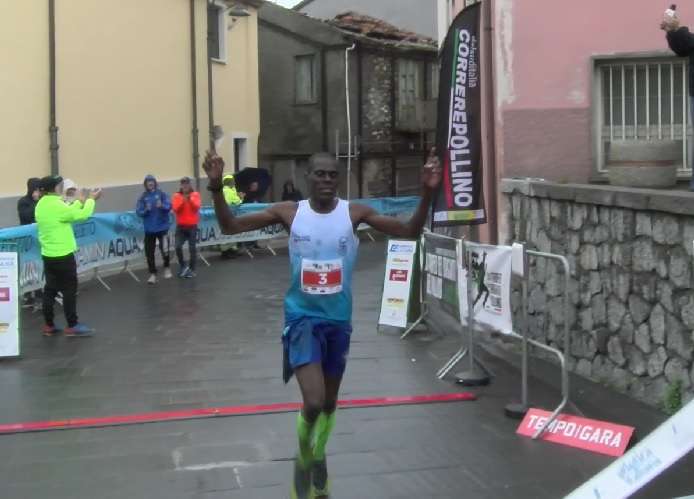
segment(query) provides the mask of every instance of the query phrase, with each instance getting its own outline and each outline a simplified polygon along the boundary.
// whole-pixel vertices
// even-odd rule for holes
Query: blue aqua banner
[[[79,274],[111,265],[124,264],[135,259],[144,259],[144,233],[142,219],[133,212],[96,214],[88,220],[73,226],[79,250],[76,255]],[[0,243],[16,243],[19,251],[20,268],[19,272],[20,288],[25,292],[41,288],[43,284],[43,266],[37,232],[35,224],[10,228],[0,229]],[[230,236],[222,235],[213,208],[202,208],[198,231],[198,247],[206,247],[241,242],[264,240],[287,237],[286,229],[280,224],[254,231]],[[368,205],[380,213],[391,216],[404,217],[412,215],[420,198],[414,197],[354,200],[352,202]],[[246,204],[234,208],[235,214],[241,215],[265,209],[269,205],[263,204]],[[175,225],[172,215],[168,247],[172,247]]]

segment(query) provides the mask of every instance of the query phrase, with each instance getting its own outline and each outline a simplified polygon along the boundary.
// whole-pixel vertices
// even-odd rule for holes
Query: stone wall
[[[392,59],[387,56],[372,54],[366,54],[363,61],[363,95],[364,100],[362,104],[363,122],[363,148],[368,151],[388,149],[389,143],[393,138],[392,121],[392,95],[393,91],[391,78],[392,68]]]
[[[564,320],[569,321],[572,346],[569,364],[574,372],[601,382],[654,405],[662,406],[676,384],[680,382],[683,400],[694,399],[694,290],[692,286],[694,270],[694,194],[688,192],[633,189],[504,179],[502,186],[505,207],[503,235],[506,241],[527,242],[529,248],[566,256],[570,262],[571,272],[569,289],[571,310],[567,318],[562,309],[563,272],[558,266],[539,259],[532,262],[528,309],[531,335],[549,344],[562,345]],[[522,327],[520,310],[516,304],[517,324]],[[518,303],[519,293],[516,289],[513,302]]]

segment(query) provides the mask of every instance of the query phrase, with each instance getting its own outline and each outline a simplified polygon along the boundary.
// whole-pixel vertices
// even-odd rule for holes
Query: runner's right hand
[[[205,157],[205,160],[203,164],[203,168],[207,175],[208,176],[209,184],[216,187],[221,186],[224,167],[224,160],[214,153],[208,151]]]

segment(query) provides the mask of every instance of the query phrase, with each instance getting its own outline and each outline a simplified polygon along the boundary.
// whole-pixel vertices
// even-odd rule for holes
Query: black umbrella
[[[267,192],[272,182],[272,178],[268,170],[263,168],[253,168],[247,167],[240,171],[234,175],[237,190],[246,193],[246,202],[252,202],[259,201]],[[253,192],[249,192],[250,185],[256,181],[258,185],[258,190]]]

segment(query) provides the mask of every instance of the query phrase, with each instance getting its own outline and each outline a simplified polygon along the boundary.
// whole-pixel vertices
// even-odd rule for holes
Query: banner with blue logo
[[[133,212],[96,214],[87,221],[75,224],[73,227],[78,246],[76,256],[79,274],[88,271],[115,264],[123,264],[130,260],[144,258],[144,232],[142,219]],[[23,292],[39,289],[43,286],[43,265],[36,225],[13,227],[0,230],[0,243],[16,243],[20,261],[19,282]],[[287,237],[284,225],[278,224],[242,234],[226,235],[221,233],[213,208],[202,208],[198,229],[198,247],[205,247],[243,242],[247,242]],[[419,201],[419,197],[404,197],[357,200],[351,201],[369,206],[381,214],[400,217],[407,217],[413,213]],[[241,215],[266,209],[268,204],[247,204],[234,207],[234,214]],[[172,216],[168,247],[173,247],[175,224]],[[369,227],[361,225],[360,231]]]

